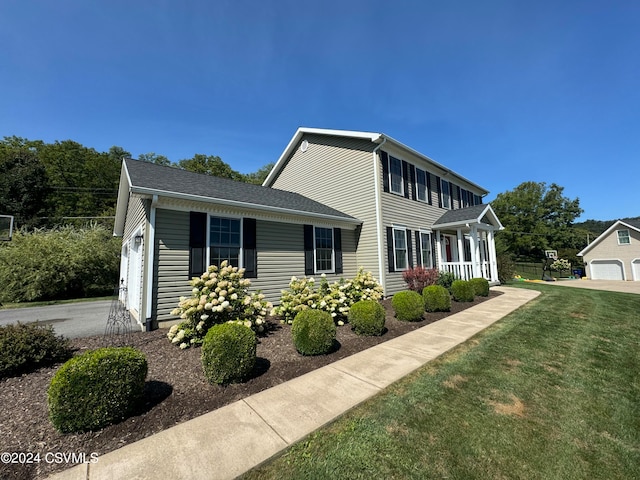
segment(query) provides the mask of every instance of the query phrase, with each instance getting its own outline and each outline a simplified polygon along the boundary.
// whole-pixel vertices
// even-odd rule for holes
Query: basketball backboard
[[[14,217],[10,215],[0,215],[0,241],[10,241],[12,237],[13,231]]]

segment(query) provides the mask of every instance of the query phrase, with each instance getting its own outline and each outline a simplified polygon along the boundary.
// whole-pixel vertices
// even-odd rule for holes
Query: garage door
[[[633,279],[635,281],[640,281],[640,259],[636,259],[632,261],[632,265]]]
[[[621,261],[617,260],[593,260],[590,264],[592,280],[623,280],[623,265]]]

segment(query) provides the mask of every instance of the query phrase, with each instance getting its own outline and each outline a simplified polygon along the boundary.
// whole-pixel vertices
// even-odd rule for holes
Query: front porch
[[[457,278],[468,280],[472,278],[484,278],[494,285],[499,284],[494,232],[503,228],[489,205],[479,205],[465,209],[448,211],[434,224],[435,250],[438,269],[454,274]]]

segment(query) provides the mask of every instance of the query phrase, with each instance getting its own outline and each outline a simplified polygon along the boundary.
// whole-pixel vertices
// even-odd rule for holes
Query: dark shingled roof
[[[190,195],[202,197],[202,202],[209,198],[213,203],[217,200],[238,202],[245,203],[249,207],[255,205],[294,212],[337,217],[353,223],[357,219],[299,194],[286,191],[183,170],[178,168],[157,165],[152,163],[129,159],[124,159],[133,190],[137,187],[151,190],[160,195],[165,194],[169,196],[173,194]]]
[[[636,219],[622,220],[623,222],[640,230],[640,218]]]
[[[463,223],[471,221],[477,221],[479,217],[487,207],[489,204],[481,204],[461,209],[446,211],[434,224],[434,226],[458,223]]]

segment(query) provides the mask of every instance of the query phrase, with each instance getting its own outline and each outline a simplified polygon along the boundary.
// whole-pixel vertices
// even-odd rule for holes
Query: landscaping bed
[[[0,402],[4,413],[0,418],[0,452],[26,452],[43,457],[49,452],[63,452],[84,453],[89,460],[92,453],[101,455],[293,378],[456,313],[499,295],[492,290],[489,297],[476,297],[474,302],[464,303],[452,302],[451,312],[426,313],[421,322],[402,322],[395,319],[389,300],[382,301],[386,311],[386,331],[381,337],[361,337],[352,332],[349,325],[338,327],[337,340],[340,346],[330,354],[310,357],[301,356],[294,348],[289,325],[281,325],[275,318],[270,318],[268,332],[259,338],[257,349],[258,361],[252,377],[244,383],[225,386],[210,385],[203,374],[199,348],[181,350],[167,340],[165,330],[135,333],[132,337],[132,344],[146,355],[149,368],[146,385],[145,406],[137,415],[98,431],[79,434],[59,434],[48,419],[47,400],[47,387],[59,365],[19,376],[0,380]],[[44,478],[48,475],[73,465],[63,463],[48,463],[44,461],[27,465],[0,464],[0,478],[17,479]],[[103,346],[102,336],[71,340],[72,346],[79,353]]]

